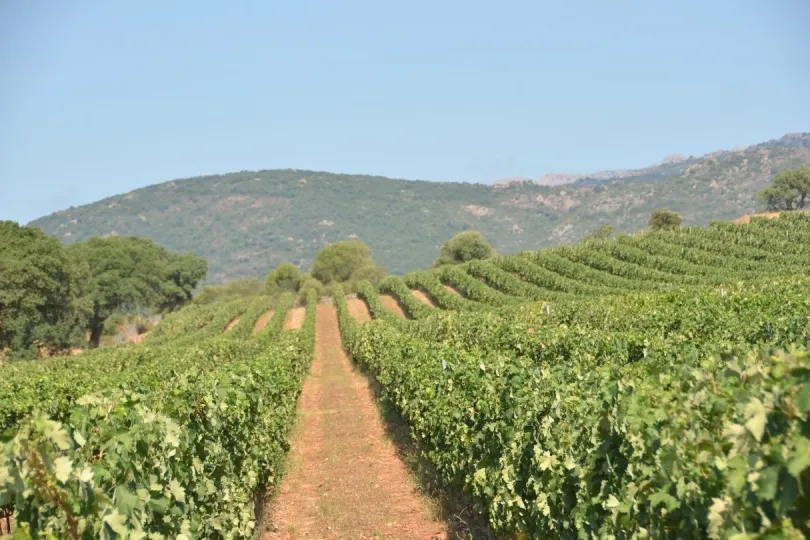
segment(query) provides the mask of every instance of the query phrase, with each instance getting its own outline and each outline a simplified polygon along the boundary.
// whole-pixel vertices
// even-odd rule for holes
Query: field
[[[810,534],[810,229],[810,215],[796,213],[739,224],[717,222],[708,227],[641,233],[387,277],[378,288],[361,281],[356,298],[333,286],[334,297],[295,306],[291,295],[242,299],[185,308],[166,317],[141,343],[102,348],[74,357],[0,367],[0,421],[7,441],[0,459],[0,505],[13,510],[17,530],[44,537],[307,538],[438,538],[472,536],[502,538],[804,538]],[[374,405],[395,416],[410,449],[438,486],[425,498],[415,486],[413,466]],[[464,518],[446,510],[449,499],[464,501]]]

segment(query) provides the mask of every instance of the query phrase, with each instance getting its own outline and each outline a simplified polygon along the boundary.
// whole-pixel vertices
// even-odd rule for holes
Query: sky
[[[290,168],[444,181],[490,182],[509,177],[536,178],[547,172],[578,172],[646,166],[674,153],[693,155],[760,142],[810,128],[810,7],[808,0],[702,0],[440,1],[381,2],[377,1],[216,2],[193,0],[123,2],[7,0],[0,2],[0,218],[26,222],[49,213],[171,179],[244,170]]]

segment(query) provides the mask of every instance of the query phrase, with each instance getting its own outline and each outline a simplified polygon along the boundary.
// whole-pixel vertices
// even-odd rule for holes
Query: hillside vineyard
[[[9,439],[0,458],[0,503],[13,512],[15,523],[35,536],[104,537],[250,538],[257,532],[256,497],[281,484],[298,397],[312,358],[321,309],[336,309],[343,346],[351,359],[374,379],[384,406],[398,413],[421,457],[430,464],[445,497],[461,494],[496,536],[524,538],[805,538],[810,532],[810,214],[792,213],[779,217],[639,234],[493,258],[387,278],[377,287],[361,281],[357,294],[363,309],[333,284],[334,306],[319,304],[311,290],[301,327],[288,327],[292,295],[192,305],[165,318],[141,343],[102,348],[74,357],[0,367],[0,422]]]
[[[376,321],[361,326],[348,314],[340,294],[337,299],[345,346],[354,360],[368,369],[382,387],[382,399],[406,418],[414,438],[445,484],[470,495],[498,533],[536,538],[726,538],[743,533],[805,538],[810,514],[810,355],[806,352],[810,330],[810,217],[797,214],[742,226],[717,223],[709,228],[653,233],[517,255],[387,279],[379,289],[397,298],[412,320],[403,321],[387,312],[369,285],[360,290]],[[415,299],[411,287],[426,292],[440,309],[430,308]]]

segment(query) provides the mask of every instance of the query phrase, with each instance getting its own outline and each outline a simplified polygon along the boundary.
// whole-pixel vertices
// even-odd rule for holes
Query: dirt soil
[[[270,310],[260,316],[255,325],[252,331],[252,335],[256,335],[263,330],[272,318],[274,314],[274,310]]]
[[[290,330],[297,329],[301,328],[305,319],[306,313],[306,307],[295,307],[290,309],[286,317],[283,327],[284,330]]]
[[[367,304],[362,300],[358,298],[347,299],[347,307],[349,312],[356,321],[360,323],[365,323],[371,321],[371,316]]]
[[[225,333],[230,332],[238,323],[240,319],[239,317],[236,317],[228,323],[224,330]]]
[[[773,212],[765,212],[753,214],[745,215],[732,221],[735,224],[746,224],[750,222],[752,218],[761,218],[774,219],[779,217],[783,213],[780,211]],[[810,210],[796,210],[793,212],[810,212]]]
[[[430,307],[437,307],[432,300],[427,294],[422,291],[418,289],[411,290],[411,292],[416,298],[426,305]]]
[[[379,297],[381,302],[387,310],[395,314],[403,319],[407,318],[405,313],[397,301],[393,296],[389,295],[380,295]]]
[[[445,524],[434,519],[431,507],[419,494],[405,466],[398,456],[394,445],[387,437],[367,379],[356,370],[342,349],[336,311],[332,304],[322,304],[317,307],[315,355],[310,375],[305,382],[299,403],[298,420],[293,436],[286,472],[278,493],[267,506],[264,521],[259,531],[264,539],[350,539],[373,538],[426,540],[447,538]]]
[[[446,290],[457,296],[463,296],[458,291],[451,286],[445,284],[444,286]]]
[[[738,224],[746,224],[750,222],[752,218],[764,218],[771,219],[778,218],[782,212],[763,212],[765,213],[752,214],[743,216],[734,220],[733,223]]]

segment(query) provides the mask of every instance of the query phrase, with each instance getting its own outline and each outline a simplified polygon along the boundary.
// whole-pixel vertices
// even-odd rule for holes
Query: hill
[[[338,240],[359,237],[372,247],[377,262],[396,274],[431,265],[442,242],[460,230],[480,229],[497,250],[505,253],[575,241],[602,224],[612,224],[618,231],[634,231],[645,227],[650,211],[664,206],[682,213],[685,224],[705,224],[712,220],[730,219],[759,210],[754,194],[783,169],[810,164],[810,133],[800,133],[741,149],[715,152],[701,157],[677,157],[643,169],[573,176],[574,182],[561,185],[544,185],[527,179],[493,185],[396,180],[377,176],[336,174],[301,170],[248,171],[165,182],[46,216],[31,223],[69,243],[97,235],[135,235],[151,238],[172,250],[190,250],[209,259],[211,282],[262,274],[285,259],[306,267],[319,248]]]

